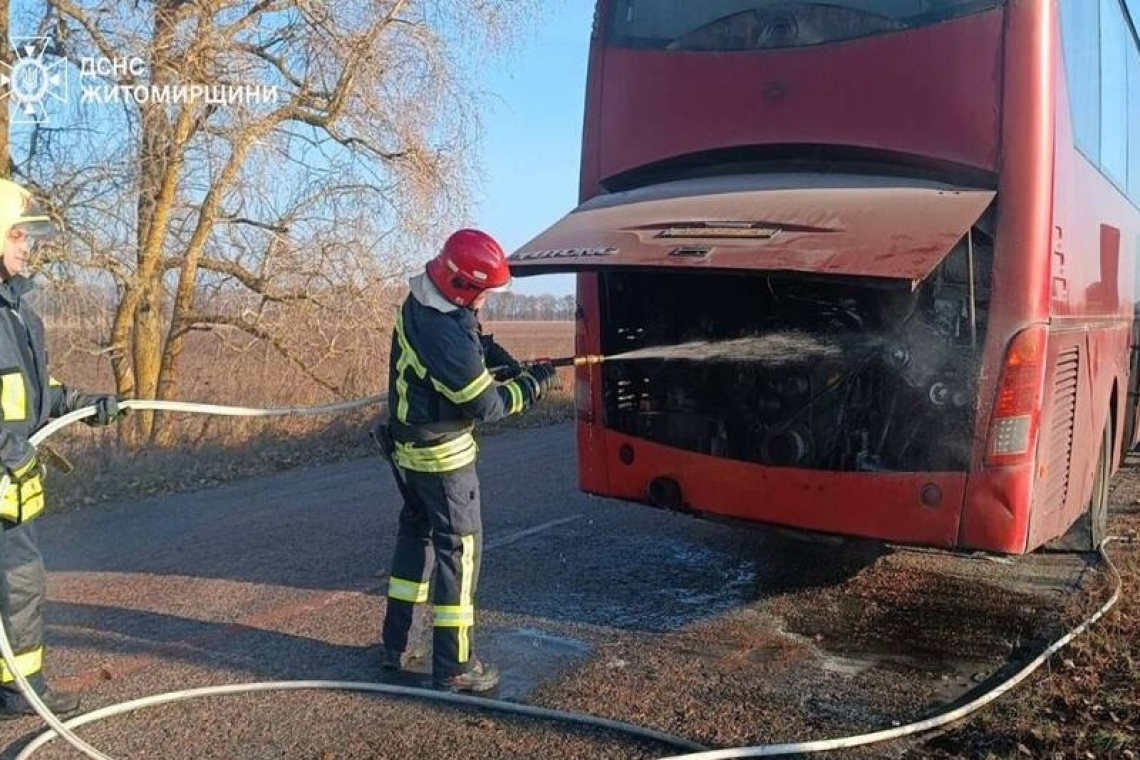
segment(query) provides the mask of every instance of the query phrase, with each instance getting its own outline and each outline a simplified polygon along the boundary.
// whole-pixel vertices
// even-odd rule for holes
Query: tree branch
[[[63,14],[77,22],[89,35],[104,59],[113,60],[120,57],[120,52],[109,42],[89,16],[85,14],[83,9],[79,8],[69,0],[52,0],[52,4]],[[119,84],[137,85],[137,80],[128,69],[123,79],[114,80]]]
[[[343,390],[319,377],[276,335],[253,324],[239,316],[222,314],[204,314],[190,313],[183,316],[184,330],[202,326],[229,326],[240,330],[271,345],[280,355],[301,372],[322,387],[340,397],[344,397]]]

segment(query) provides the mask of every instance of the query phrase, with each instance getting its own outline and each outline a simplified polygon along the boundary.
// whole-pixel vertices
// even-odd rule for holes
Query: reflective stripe
[[[507,414],[517,414],[523,411],[524,399],[521,389],[516,381],[511,381],[505,385],[511,398],[511,403]]]
[[[394,576],[390,578],[388,590],[388,597],[394,599],[411,603],[422,603],[427,601],[429,593],[429,583],[403,579]]]
[[[432,446],[418,446],[412,443],[397,442],[393,458],[399,466],[409,470],[434,473],[447,472],[458,469],[475,461],[478,451],[478,447],[473,436],[469,433],[465,433],[453,440]]]
[[[436,605],[434,609],[434,627],[454,627],[459,628],[470,627],[474,621],[474,608],[469,605]],[[460,662],[466,659],[460,656]],[[461,653],[463,649],[461,636]]]
[[[435,389],[455,404],[461,404],[472,400],[493,384],[493,379],[485,368],[480,375],[460,391],[454,391],[433,378],[431,383]]]
[[[400,354],[397,364],[397,420],[408,423],[408,383],[405,377],[405,371],[410,367],[421,378],[427,377],[427,371],[408,341],[405,333],[401,314],[397,319],[395,326],[395,332],[400,349]]]
[[[466,535],[461,537],[459,572],[460,599],[458,605],[435,605],[434,610],[433,626],[444,628],[456,628],[457,644],[457,662],[466,663],[471,657],[471,630],[474,624],[474,614],[473,593],[475,565],[475,535]]]
[[[43,647],[41,646],[33,650],[15,656],[15,663],[17,671],[26,678],[38,673],[42,669],[43,659]],[[6,663],[0,657],[0,683],[11,683],[15,681],[15,676]]]
[[[521,395],[523,392],[523,383],[527,386],[531,399],[539,399],[541,389],[538,383],[532,375],[528,372],[523,372],[510,382],[516,384]]]
[[[530,389],[533,397],[538,398],[541,390],[538,381],[528,372],[523,372],[517,379],[518,382],[526,382]]]
[[[470,625],[460,627],[458,631],[458,645],[457,662],[462,663],[469,661],[471,648],[470,636],[471,628],[474,623],[474,608],[473,591],[475,568],[475,537],[471,535],[461,536],[461,572],[460,607],[470,609],[471,620]]]
[[[12,473],[13,478],[0,500],[0,518],[17,524],[29,521],[41,513],[45,505],[42,476],[38,473],[20,484],[13,480],[26,476],[32,468],[39,466],[38,460],[34,459]]]
[[[0,375],[0,410],[5,421],[18,421],[27,419],[27,411],[26,390],[22,373],[18,371],[14,371]]]

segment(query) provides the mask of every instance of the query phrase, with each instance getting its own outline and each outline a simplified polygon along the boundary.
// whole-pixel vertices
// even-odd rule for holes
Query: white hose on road
[[[384,400],[386,396],[372,396],[353,401],[298,409],[264,409],[166,401],[124,400],[119,403],[120,409],[130,409],[184,412],[231,416],[300,416],[324,414],[351,410]],[[93,760],[116,760],[90,745],[70,731],[46,706],[16,665],[16,660],[5,626],[0,622],[0,654],[24,696],[35,710],[56,733]],[[88,406],[53,420],[32,435],[29,440],[34,447],[56,432],[73,423],[95,415],[95,406]],[[5,494],[10,484],[10,478],[6,471],[0,478],[0,495]]]
[[[75,735],[72,728],[131,711],[196,697],[276,690],[322,689],[382,693],[482,708],[536,718],[569,722],[618,732],[643,739],[694,751],[660,760],[726,760],[730,758],[766,757],[817,752],[860,746],[916,734],[949,724],[993,701],[1025,679],[1045,661],[1108,612],[1121,596],[1121,577],[1103,549],[1112,536],[1100,544],[1099,553],[1113,574],[1116,588],[1108,601],[1078,626],[1056,641],[1018,672],[979,697],[959,707],[920,721],[880,731],[832,739],[712,750],[691,740],[638,726],[602,718],[515,703],[390,684],[336,681],[288,681],[233,684],[170,692],[112,705],[61,722],[45,705],[15,665],[15,657],[4,626],[0,623],[0,653],[27,700],[51,728],[24,748],[14,760],[26,760],[43,745],[60,736],[92,760],[115,760]],[[381,395],[352,401],[305,408],[265,409],[167,401],[128,400],[120,402],[120,408],[233,416],[310,416],[348,411],[385,400]],[[61,428],[95,414],[95,407],[86,407],[52,421],[29,439],[34,446]],[[7,474],[0,478],[0,496],[10,486]]]
[[[958,720],[995,700],[1021,682],[1054,654],[1107,613],[1117,602],[1121,593],[1121,579],[1118,571],[1104,550],[1105,545],[1119,537],[1108,537],[1097,547],[1101,557],[1110,569],[1115,581],[1115,588],[1109,600],[1079,625],[1054,642],[1038,656],[1013,675],[975,699],[956,708],[925,719],[888,729],[862,734],[831,739],[733,748],[669,756],[658,760],[726,760],[734,758],[766,757],[819,752],[865,745],[899,738],[931,730]]]
[[[696,750],[706,749],[703,745],[675,736],[630,724],[597,717],[516,703],[413,687],[376,683],[313,680],[309,681],[280,681],[231,684],[169,692],[108,706],[70,719],[65,725],[72,728],[136,710],[199,697],[228,695],[254,692],[317,689],[377,693],[416,698],[514,714],[532,718],[566,722],[608,730],[650,741]],[[48,731],[36,737],[14,760],[25,760],[46,743],[56,738],[56,732]]]
[[[336,681],[293,681],[234,684],[170,692],[105,707],[62,722],[50,711],[15,665],[15,658],[5,627],[0,623],[0,652],[24,695],[36,711],[51,728],[40,735],[21,751],[15,760],[25,760],[46,743],[60,737],[92,760],[116,760],[77,736],[71,729],[87,723],[139,709],[205,696],[276,690],[320,689],[380,693],[490,709],[529,717],[574,723],[609,730],[687,750],[704,750],[704,746],[686,739],[619,721],[508,702],[391,684]],[[385,401],[386,396],[372,396],[352,401],[303,408],[265,409],[167,401],[126,400],[119,403],[119,408],[248,417],[311,416],[348,411]],[[66,426],[95,414],[95,407],[86,407],[52,421],[28,439],[35,446]],[[0,496],[8,489],[10,480],[6,474],[0,477]]]

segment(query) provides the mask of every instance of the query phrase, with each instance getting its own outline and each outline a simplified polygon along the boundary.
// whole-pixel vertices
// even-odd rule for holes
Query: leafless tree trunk
[[[238,331],[273,348],[333,394],[346,395],[363,382],[371,359],[347,335],[386,329],[395,305],[380,297],[416,254],[428,253],[464,215],[478,123],[465,72],[483,49],[505,40],[540,0],[456,3],[451,0],[159,0],[141,5],[50,0],[43,26],[59,30],[61,47],[81,71],[77,94],[105,93],[82,106],[72,123],[53,131],[51,145],[35,154],[30,167],[67,215],[73,243],[59,266],[96,273],[92,281],[113,284],[118,297],[108,343],[117,390],[139,398],[174,398],[178,393],[180,358],[193,330]],[[135,415],[134,444],[164,440],[164,428],[152,415]],[[90,61],[124,62],[135,58],[139,65],[93,67]]]

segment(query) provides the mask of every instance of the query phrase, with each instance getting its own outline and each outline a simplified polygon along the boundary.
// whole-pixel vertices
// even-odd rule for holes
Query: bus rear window
[[[741,51],[799,47],[851,39],[923,26],[1002,5],[1004,0],[834,0],[830,2],[790,2],[786,0],[613,0],[608,27],[608,43],[617,46],[693,51]]]

